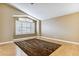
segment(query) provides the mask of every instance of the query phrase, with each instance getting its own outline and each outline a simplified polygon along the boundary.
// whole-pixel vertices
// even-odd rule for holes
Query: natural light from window
[[[29,34],[34,34],[35,32],[35,23],[33,22],[34,21],[28,18],[18,18],[18,20],[16,20],[16,35]]]

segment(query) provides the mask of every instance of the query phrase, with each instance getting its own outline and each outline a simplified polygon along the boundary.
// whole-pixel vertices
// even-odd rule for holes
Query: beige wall
[[[13,40],[14,26],[14,18],[12,16],[17,14],[21,15],[25,14],[24,13],[6,4],[1,4],[0,2],[0,42],[9,41]]]
[[[73,41],[79,42],[79,12],[77,13],[75,13],[63,16],[55,18],[52,18],[47,20],[43,20],[42,23],[42,35],[48,37],[56,38],[64,40]]]

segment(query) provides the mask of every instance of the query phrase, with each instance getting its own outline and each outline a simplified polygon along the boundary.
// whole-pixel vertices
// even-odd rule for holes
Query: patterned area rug
[[[34,39],[25,40],[23,41],[15,42],[15,44],[21,48],[27,55],[32,56],[48,56],[58,48],[62,45],[58,44],[45,41],[38,39],[34,38]]]

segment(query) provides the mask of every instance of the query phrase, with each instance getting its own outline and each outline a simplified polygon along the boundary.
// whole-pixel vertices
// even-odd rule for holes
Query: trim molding
[[[28,37],[15,39],[13,41],[1,42],[0,45],[11,43],[19,41],[26,40],[34,38],[37,38],[37,36],[32,36],[34,37]]]
[[[30,37],[20,38],[12,40],[15,42],[18,41],[26,40],[34,38],[37,38],[37,36],[31,36],[33,37]]]
[[[53,40],[63,42],[68,43],[75,44],[79,45],[79,43],[77,42],[70,41],[66,40],[56,39],[57,38],[52,38],[41,36],[41,38]]]
[[[24,38],[14,39],[13,41],[9,41],[0,43],[0,45],[5,44],[12,43],[18,41],[26,40],[34,38],[42,39],[45,38],[43,39],[48,39],[58,41],[65,43],[63,42],[68,43],[75,44],[79,45],[79,43],[78,42],[74,42],[66,40],[56,39],[57,38],[52,38],[41,36],[34,36],[32,37],[28,37]]]
[[[13,43],[13,41],[9,41],[5,42],[1,42],[0,45],[11,43]]]

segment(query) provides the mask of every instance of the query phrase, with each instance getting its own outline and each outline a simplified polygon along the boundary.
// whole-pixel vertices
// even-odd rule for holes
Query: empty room
[[[79,6],[78,8],[79,4],[79,3],[0,3],[0,56],[79,56]]]

